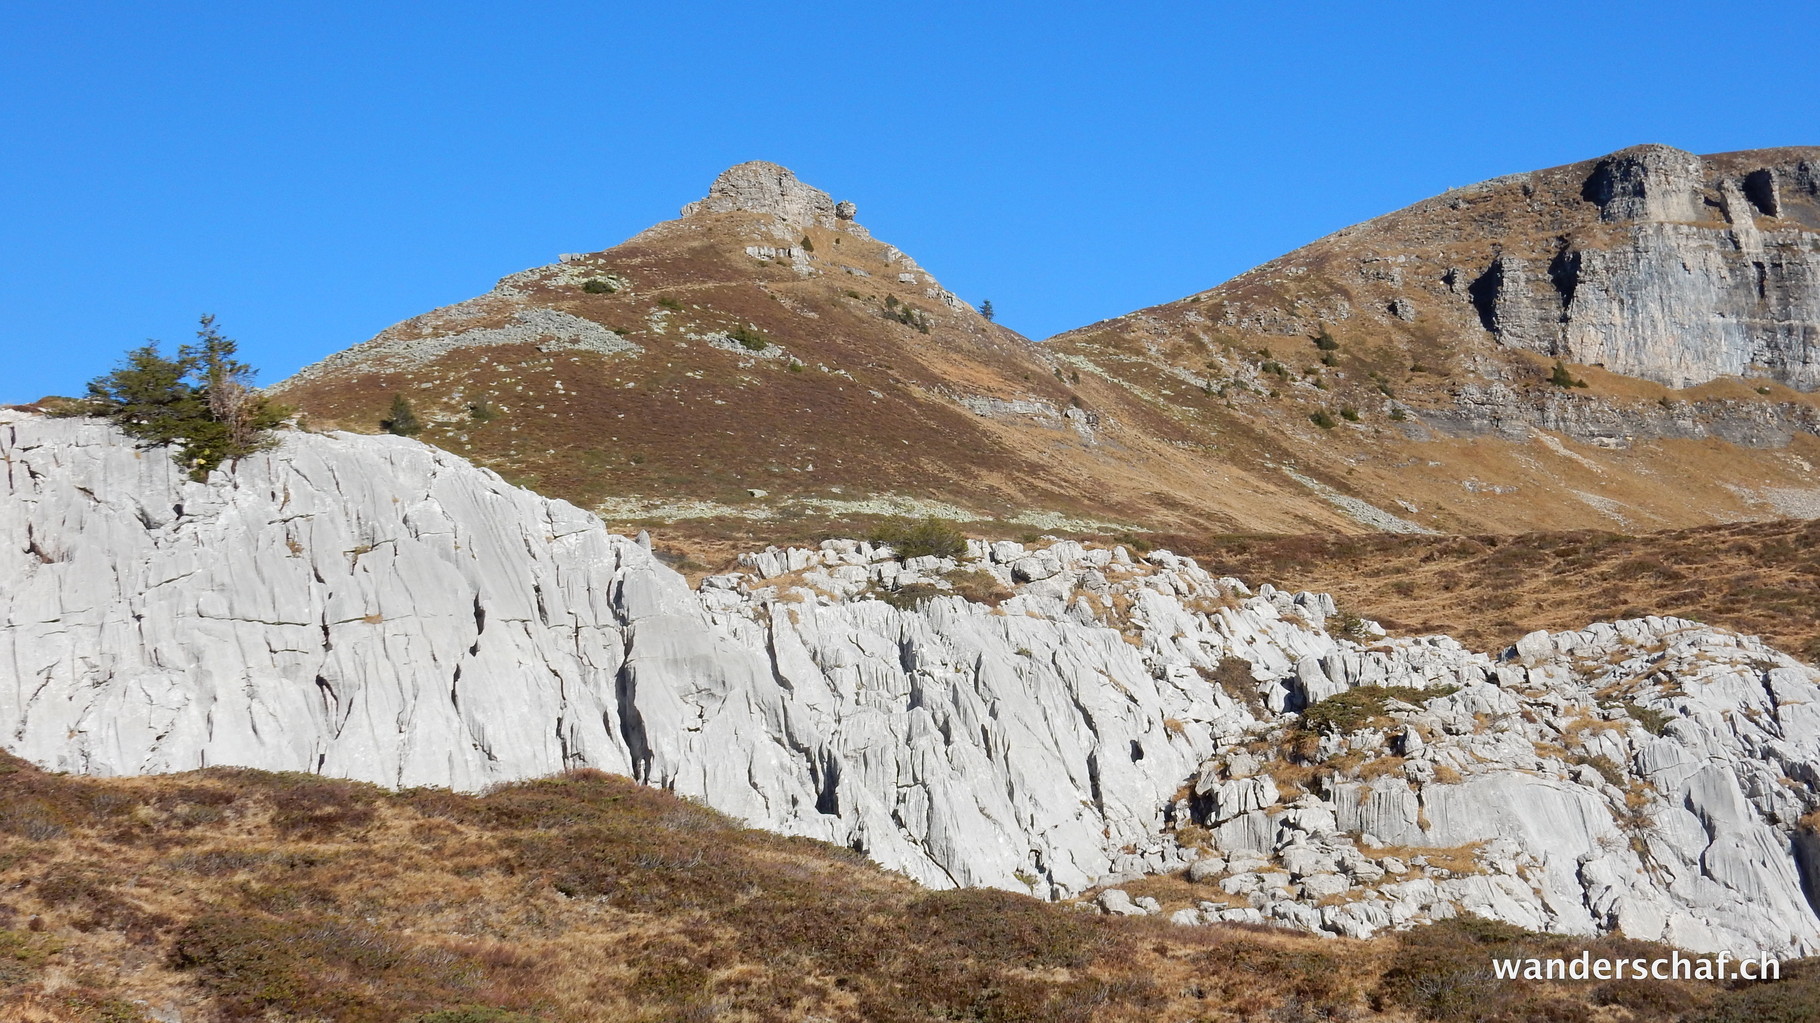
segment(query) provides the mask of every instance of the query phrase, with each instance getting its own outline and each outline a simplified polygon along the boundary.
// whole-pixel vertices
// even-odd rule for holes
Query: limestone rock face
[[[680,214],[685,218],[701,213],[747,212],[771,214],[793,229],[811,226],[832,227],[841,211],[827,193],[801,182],[788,168],[764,161],[752,161],[736,165],[721,173],[712,184],[706,197],[683,207]],[[851,203],[840,220],[853,220]]]
[[[987,885],[1065,898],[1142,874],[1181,870],[1220,899],[1185,909],[1109,896],[1100,906],[1191,922],[1240,919],[1357,935],[1468,912],[1552,930],[1660,938],[1696,949],[1820,950],[1820,924],[1806,895],[1820,871],[1820,843],[1804,825],[1820,775],[1820,673],[1750,639],[1674,619],[1644,619],[1531,637],[1499,656],[1470,652],[1445,636],[1395,640],[1347,618],[1349,639],[1327,632],[1333,599],[1214,578],[1185,558],[1062,542],[971,544],[961,559],[909,558],[857,540],[759,552],[693,590],[638,541],[607,534],[595,518],[406,438],[298,434],[201,485],[104,425],[0,412],[0,745],[45,767],[97,774],[153,773],[228,764],[463,790],[589,765],[692,796],[759,826],[850,846],[931,886]],[[989,582],[1003,595],[995,605],[963,598]]]
[[[1696,193],[1704,177],[1702,160],[1696,155],[1664,145],[1639,145],[1610,155],[1598,162],[1585,188],[1586,197],[1599,204],[1603,219],[1610,221],[1650,220],[1655,221],[1691,221],[1696,219],[1695,205]]]
[[[1545,263],[1500,255],[1470,288],[1485,324],[1502,343],[1679,387],[1690,386],[1724,376],[1767,376],[1802,390],[1820,389],[1820,220],[1816,218],[1815,167],[1803,160],[1736,173],[1711,171],[1700,157],[1664,146],[1637,146],[1597,162],[1581,193],[1598,207],[1602,226],[1565,235],[1552,260]],[[1784,202],[1784,196],[1800,196],[1800,205]]]
[[[635,546],[607,537],[592,516],[521,490],[428,446],[404,439],[287,435],[282,449],[252,457],[208,486],[189,482],[164,450],[138,451],[107,426],[0,415],[0,457],[7,471],[1,507],[0,708],[7,749],[51,768],[97,774],[155,773],[226,764],[330,774],[398,786],[433,784],[468,789],[582,763],[629,772],[616,686],[629,620],[627,590],[659,576]]]
[[[1385,701],[1383,715],[1353,730],[1323,733],[1315,763],[1351,763],[1313,794],[1236,816],[1207,812],[1217,847],[1260,850],[1296,876],[1334,870],[1354,879],[1350,902],[1320,908],[1312,926],[1358,937],[1412,920],[1472,912],[1543,930],[1587,934],[1611,930],[1688,947],[1814,948],[1820,932],[1803,880],[1812,869],[1811,832],[1798,823],[1811,802],[1820,720],[1813,670],[1754,641],[1672,618],[1600,624],[1576,633],[1534,633],[1485,666],[1486,675],[1418,702]],[[1265,919],[1304,921],[1312,888],[1252,900]],[[1250,755],[1223,754],[1202,767],[1203,778],[1257,770]],[[1207,919],[1250,919],[1218,907]]]

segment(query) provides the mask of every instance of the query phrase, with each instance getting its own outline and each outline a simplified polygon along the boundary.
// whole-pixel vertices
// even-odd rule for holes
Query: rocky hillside
[[[1820,512],[1812,469],[1817,452],[1814,362],[1820,335],[1820,194],[1815,193],[1820,149],[1767,150],[1702,158],[1661,146],[1642,146],[1586,163],[1500,178],[1448,193],[1341,231],[1194,296],[1063,334],[1045,345],[1072,371],[1147,398],[1230,461],[1304,482],[1314,494],[1374,529],[1448,533],[1573,528],[1636,530]]]
[[[1471,532],[1588,528],[1634,531],[1820,513],[1814,355],[1820,324],[1820,218],[1815,149],[1770,150],[1703,158],[1656,145],[1459,189],[1332,235],[1208,291],[1034,344],[981,318],[906,254],[869,236],[854,210],[769,163],[730,168],[684,215],[612,248],[511,275],[488,294],[400,324],[276,386],[319,426],[376,432],[398,394],[412,401],[433,442],[625,526],[649,525],[710,563],[743,546],[865,530],[869,515],[936,513],[1018,535],[1033,528],[1112,537],[1134,528],[1176,533]]]
[[[1750,638],[1678,619],[1646,618],[1524,638],[1508,651],[1472,652],[1444,636],[1394,639],[1320,595],[1248,587],[1165,551],[977,541],[919,556],[852,540],[755,553],[696,587],[582,510],[511,487],[491,473],[408,439],[300,434],[202,485],[103,426],[7,412],[0,420],[7,486],[0,504],[0,662],[15,666],[0,695],[4,748],[44,767],[108,776],[236,765],[377,782],[472,789],[587,766],[687,795],[754,825],[855,849],[932,887],[991,886],[1197,924],[1269,921],[1357,936],[1468,913],[1570,934],[1612,931],[1689,946],[1808,953],[1820,942],[1820,922],[1808,900],[1815,863],[1813,765],[1820,762],[1820,673]]]
[[[714,538],[800,536],[883,514],[940,514],[964,520],[1005,520],[1011,528],[1107,528],[1154,518],[1164,505],[1233,524],[1243,516],[1281,532],[1338,525],[1340,516],[1280,485],[1180,461],[1182,435],[1149,408],[1111,392],[1089,400],[1038,345],[983,318],[902,250],[871,237],[850,202],[837,202],[774,164],[748,162],[721,174],[705,198],[623,244],[511,275],[486,295],[406,321],[275,386],[317,426],[376,432],[399,394],[429,426],[425,437],[543,493],[568,499],[615,521]]]

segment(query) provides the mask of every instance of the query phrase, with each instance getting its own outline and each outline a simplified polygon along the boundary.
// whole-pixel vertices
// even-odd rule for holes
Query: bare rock
[[[832,227],[838,215],[837,206],[827,193],[801,182],[787,168],[764,161],[753,161],[736,165],[721,173],[712,184],[706,197],[683,207],[681,213],[685,218],[705,213],[744,212],[770,214],[783,225],[794,230],[812,226]]]

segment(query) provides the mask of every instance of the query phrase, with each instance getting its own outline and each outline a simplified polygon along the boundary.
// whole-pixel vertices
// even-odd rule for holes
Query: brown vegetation
[[[1321,589],[1399,634],[1445,632],[1478,649],[1499,649],[1530,631],[1576,629],[1596,620],[1672,614],[1759,636],[1781,649],[1809,660],[1820,658],[1820,519],[1725,525],[1630,536],[1598,531],[1443,537],[1405,535],[1181,538],[1177,551],[1197,555],[1209,571],[1291,589]]]
[[[1660,951],[1637,943],[1545,937],[1467,920],[1371,942],[1328,940],[1247,927],[1179,928],[1156,919],[1108,919],[994,890],[928,892],[842,848],[743,829],[712,811],[595,771],[506,787],[481,797],[428,789],[398,793],[310,776],[223,769],[159,778],[98,780],[56,777],[0,756],[0,1016],[10,1020],[145,1023],[149,1010],[180,1010],[186,1020],[304,1020],[439,1023],[702,1020],[1163,1020],[1672,1019],[1685,1008],[1718,1010],[1753,1000],[1811,1007],[1820,984],[1798,965],[1785,983],[1732,992],[1711,984],[1568,986],[1488,981],[1487,956]]]

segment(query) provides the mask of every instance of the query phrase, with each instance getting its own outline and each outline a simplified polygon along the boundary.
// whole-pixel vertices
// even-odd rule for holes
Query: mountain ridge
[[[653,226],[618,247],[508,276],[491,294],[405,322],[274,387],[324,425],[373,430],[396,393],[430,405],[431,438],[527,484],[593,508],[625,528],[658,528],[711,562],[742,544],[859,531],[877,515],[919,514],[1106,536],[1137,529],[1175,533],[1677,528],[1820,509],[1811,467],[1820,455],[1820,399],[1799,389],[1820,333],[1820,215],[1813,149],[1697,156],[1648,145],[1577,164],[1491,179],[1346,228],[1203,292],[1033,343],[982,318],[912,259],[859,226],[855,210],[767,162],[733,167],[680,219]],[[1732,308],[1761,284],[1768,319],[1760,317],[1765,376],[1697,379],[1681,350],[1713,350],[1711,370],[1752,372]],[[477,406],[508,408],[505,421],[484,423],[467,414]],[[1701,274],[1664,275],[1683,250]]]

